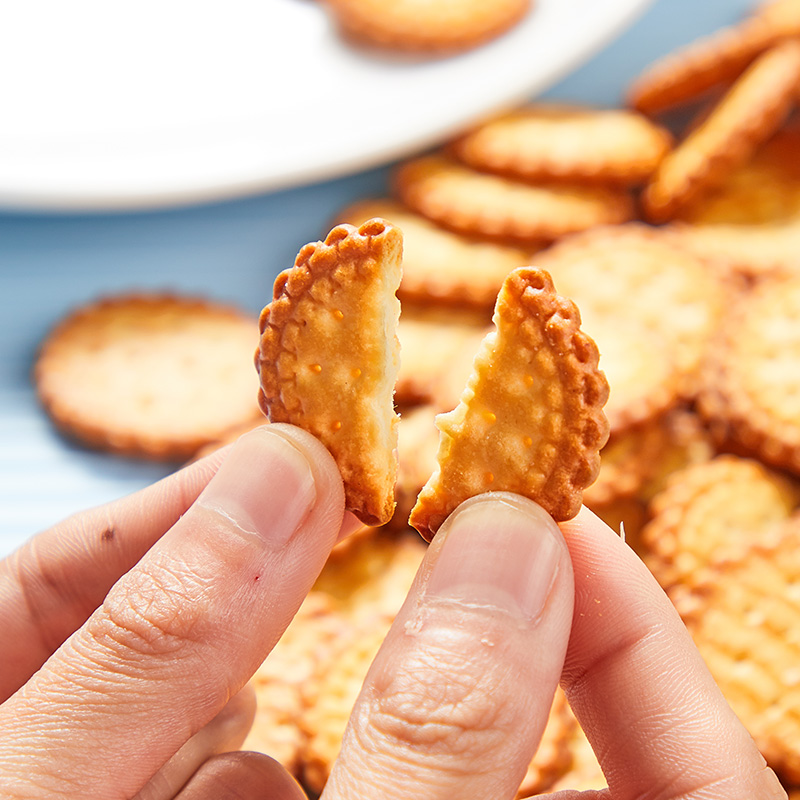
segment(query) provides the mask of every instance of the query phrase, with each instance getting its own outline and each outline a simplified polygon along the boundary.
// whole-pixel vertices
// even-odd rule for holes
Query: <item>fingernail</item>
[[[553,585],[563,546],[559,529],[551,517],[536,504],[515,496],[498,494],[467,501],[454,512],[436,536],[444,536],[444,542],[432,569],[426,589],[426,596],[456,600],[462,603],[500,607],[534,621],[541,616]]]
[[[197,504],[215,510],[233,520],[242,530],[257,534],[273,548],[280,548],[288,542],[311,510],[316,499],[316,490],[313,472],[305,455],[294,445],[280,434],[265,427],[244,435],[235,445],[215,476],[198,498]]]

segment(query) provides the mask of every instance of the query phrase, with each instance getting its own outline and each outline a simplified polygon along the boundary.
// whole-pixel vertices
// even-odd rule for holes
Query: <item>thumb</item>
[[[246,682],[282,634],[316,578],[341,530],[344,502],[341,478],[332,457],[313,436],[290,426],[270,425],[242,436],[193,506],[109,592],[103,604],[27,683],[0,708],[0,769],[12,794],[29,797],[132,797],[192,735],[212,720]]]
[[[371,668],[349,722],[342,749],[324,793],[325,800],[354,797],[426,800],[436,798],[513,798],[544,730],[563,665],[572,618],[573,578],[567,547],[555,522],[539,506],[518,496],[498,493],[471,499],[458,508],[435,537],[409,596]]]

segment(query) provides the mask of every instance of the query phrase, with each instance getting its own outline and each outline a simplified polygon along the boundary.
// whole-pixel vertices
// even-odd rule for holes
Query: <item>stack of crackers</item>
[[[302,610],[255,678],[261,705],[247,745],[278,757],[313,793],[322,790],[358,689],[424,554],[425,544],[407,525],[414,504],[427,508],[420,530],[430,535],[450,507],[428,502],[454,490],[433,482],[444,439],[469,432],[461,447],[471,458],[484,457],[480,443],[503,431],[494,448],[523,454],[530,427],[579,417],[550,413],[498,428],[497,388],[481,381],[515,348],[532,352],[548,326],[526,321],[527,339],[502,340],[519,267],[539,296],[537,313],[568,322],[574,370],[582,370],[584,441],[601,452],[599,463],[573,458],[570,488],[557,482],[551,514],[566,496],[571,516],[576,496],[624,535],[658,579],[680,612],[723,692],[787,788],[800,787],[800,348],[800,129],[794,119],[800,90],[800,0],[761,3],[748,18],[655,64],[633,82],[624,110],[535,104],[484,122],[431,153],[396,166],[387,198],[366,199],[336,213],[334,233],[301,256],[303,265],[326,257],[327,247],[400,230],[403,242],[398,366],[390,353],[390,380],[372,379],[400,415],[378,431],[400,437],[392,502],[366,506],[357,491],[350,499],[372,525],[338,547]],[[45,406],[64,430],[94,445],[138,455],[183,458],[222,443],[263,419],[254,407],[259,383],[252,370],[253,325],[242,343],[230,332],[230,363],[247,364],[248,377],[226,379],[230,399],[216,410],[217,429],[198,437],[197,427],[168,447],[162,443],[192,419],[161,424],[145,410],[158,408],[166,367],[141,356],[123,329],[128,311],[112,326],[127,343],[122,351],[104,352],[111,335],[86,333],[87,319],[106,319],[107,301],[64,322],[43,349],[36,375]],[[545,738],[519,793],[605,786],[599,766],[563,695],[557,696]],[[77,423],[63,376],[65,339],[82,342],[84,364],[103,362],[92,385],[113,366],[137,403],[120,414],[118,401],[98,403]],[[330,330],[359,309],[332,303],[341,277],[311,291],[300,276],[280,278],[272,313],[262,316],[261,332],[272,331],[283,291],[302,293],[327,309]],[[271,394],[284,379],[289,357],[261,338],[260,364],[276,356]],[[335,349],[307,362],[306,386],[338,362]],[[563,382],[535,402],[563,409],[573,384]],[[609,386],[604,429],[592,413],[606,401],[596,372],[596,352]],[[566,460],[562,421],[552,423],[553,460]],[[494,488],[485,469],[474,477],[472,491]],[[349,422],[325,415],[324,429],[336,433]],[[150,298],[148,314],[163,315],[165,300]],[[167,304],[195,310],[197,305],[172,297]],[[547,386],[549,360],[535,374]],[[159,428],[158,446],[145,434]]]

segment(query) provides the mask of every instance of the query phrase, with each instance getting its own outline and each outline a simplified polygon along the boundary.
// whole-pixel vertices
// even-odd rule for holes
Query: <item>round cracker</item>
[[[750,733],[767,762],[783,779],[792,784],[800,782],[800,671],[800,637],[797,629],[800,610],[800,517],[795,516],[786,521],[773,541],[755,543],[739,557],[707,571],[703,581],[691,586],[684,584],[675,586],[669,594],[682,617],[714,679],[734,711]]]
[[[613,325],[638,324],[660,340],[655,346],[667,345],[659,358],[676,364],[679,384],[671,388],[674,395],[693,394],[697,375],[709,340],[716,328],[724,307],[725,299],[719,281],[700,259],[673,245],[655,229],[637,223],[623,226],[600,228],[567,238],[537,256],[536,263],[550,273],[559,292],[575,301],[581,311],[586,327],[604,352],[602,326],[611,338],[609,346],[618,350],[626,345],[613,332]],[[612,386],[612,409],[617,402],[613,397],[620,388],[609,375]],[[642,344],[630,343],[631,348],[639,349],[647,343],[644,339]],[[630,421],[643,418],[640,413],[633,413]],[[654,364],[648,370],[667,371]],[[662,410],[667,407],[659,401],[653,405]]]
[[[635,112],[622,109],[597,109],[576,106],[540,104],[526,107],[486,122],[455,140],[448,148],[455,156],[476,169],[498,173],[525,180],[539,180],[594,181],[630,185],[641,183],[651,175],[671,147],[672,137],[668,131]]]
[[[34,370],[37,392],[46,411],[63,432],[91,446],[121,454],[165,460],[185,460],[208,443],[222,438],[228,430],[262,418],[255,400],[258,389],[252,370],[252,350],[257,337],[256,321],[238,310],[209,301],[163,294],[137,294],[105,298],[74,311],[53,330],[42,345]]]
[[[392,50],[443,54],[467,50],[498,36],[520,21],[530,9],[530,0],[494,0],[488,3],[480,0],[396,0],[388,3],[383,0],[325,0],[343,32],[357,41]]]
[[[764,281],[747,294],[743,294],[730,308],[709,355],[698,405],[717,441],[740,452],[757,455],[767,463],[800,473],[800,322],[800,276]]]
[[[746,161],[758,146],[774,133],[786,118],[793,102],[800,77],[800,42],[788,40],[762,54],[745,72],[703,122],[699,125],[662,161],[642,195],[642,203],[648,219],[654,222],[664,222],[674,217],[676,213],[703,192],[721,183],[734,167]]]
[[[632,218],[633,210],[631,197],[622,190],[601,186],[556,184],[534,185],[480,172],[440,155],[430,155],[404,163],[394,173],[394,187],[400,199],[415,211],[444,227],[464,234],[537,247],[544,240],[553,240],[568,233],[604,224],[620,223]]]
[[[758,462],[729,455],[724,455],[676,472],[668,479],[665,489],[654,497],[650,505],[651,520],[644,528],[641,539],[646,551],[646,562],[663,587],[668,588],[677,583],[691,584],[701,578],[704,570],[727,559],[738,557],[755,542],[769,537],[785,522],[800,499],[798,487]]]

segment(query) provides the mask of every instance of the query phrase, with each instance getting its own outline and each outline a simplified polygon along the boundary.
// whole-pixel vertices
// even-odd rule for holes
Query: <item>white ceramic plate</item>
[[[0,16],[0,204],[8,207],[50,209],[136,208],[217,199],[322,180],[377,165],[433,143],[482,115],[540,92],[611,40],[650,0],[536,0],[528,17],[500,39],[458,57],[436,60],[403,59],[357,50],[340,39],[319,0],[168,0],[69,0],[29,0],[6,4]]]

